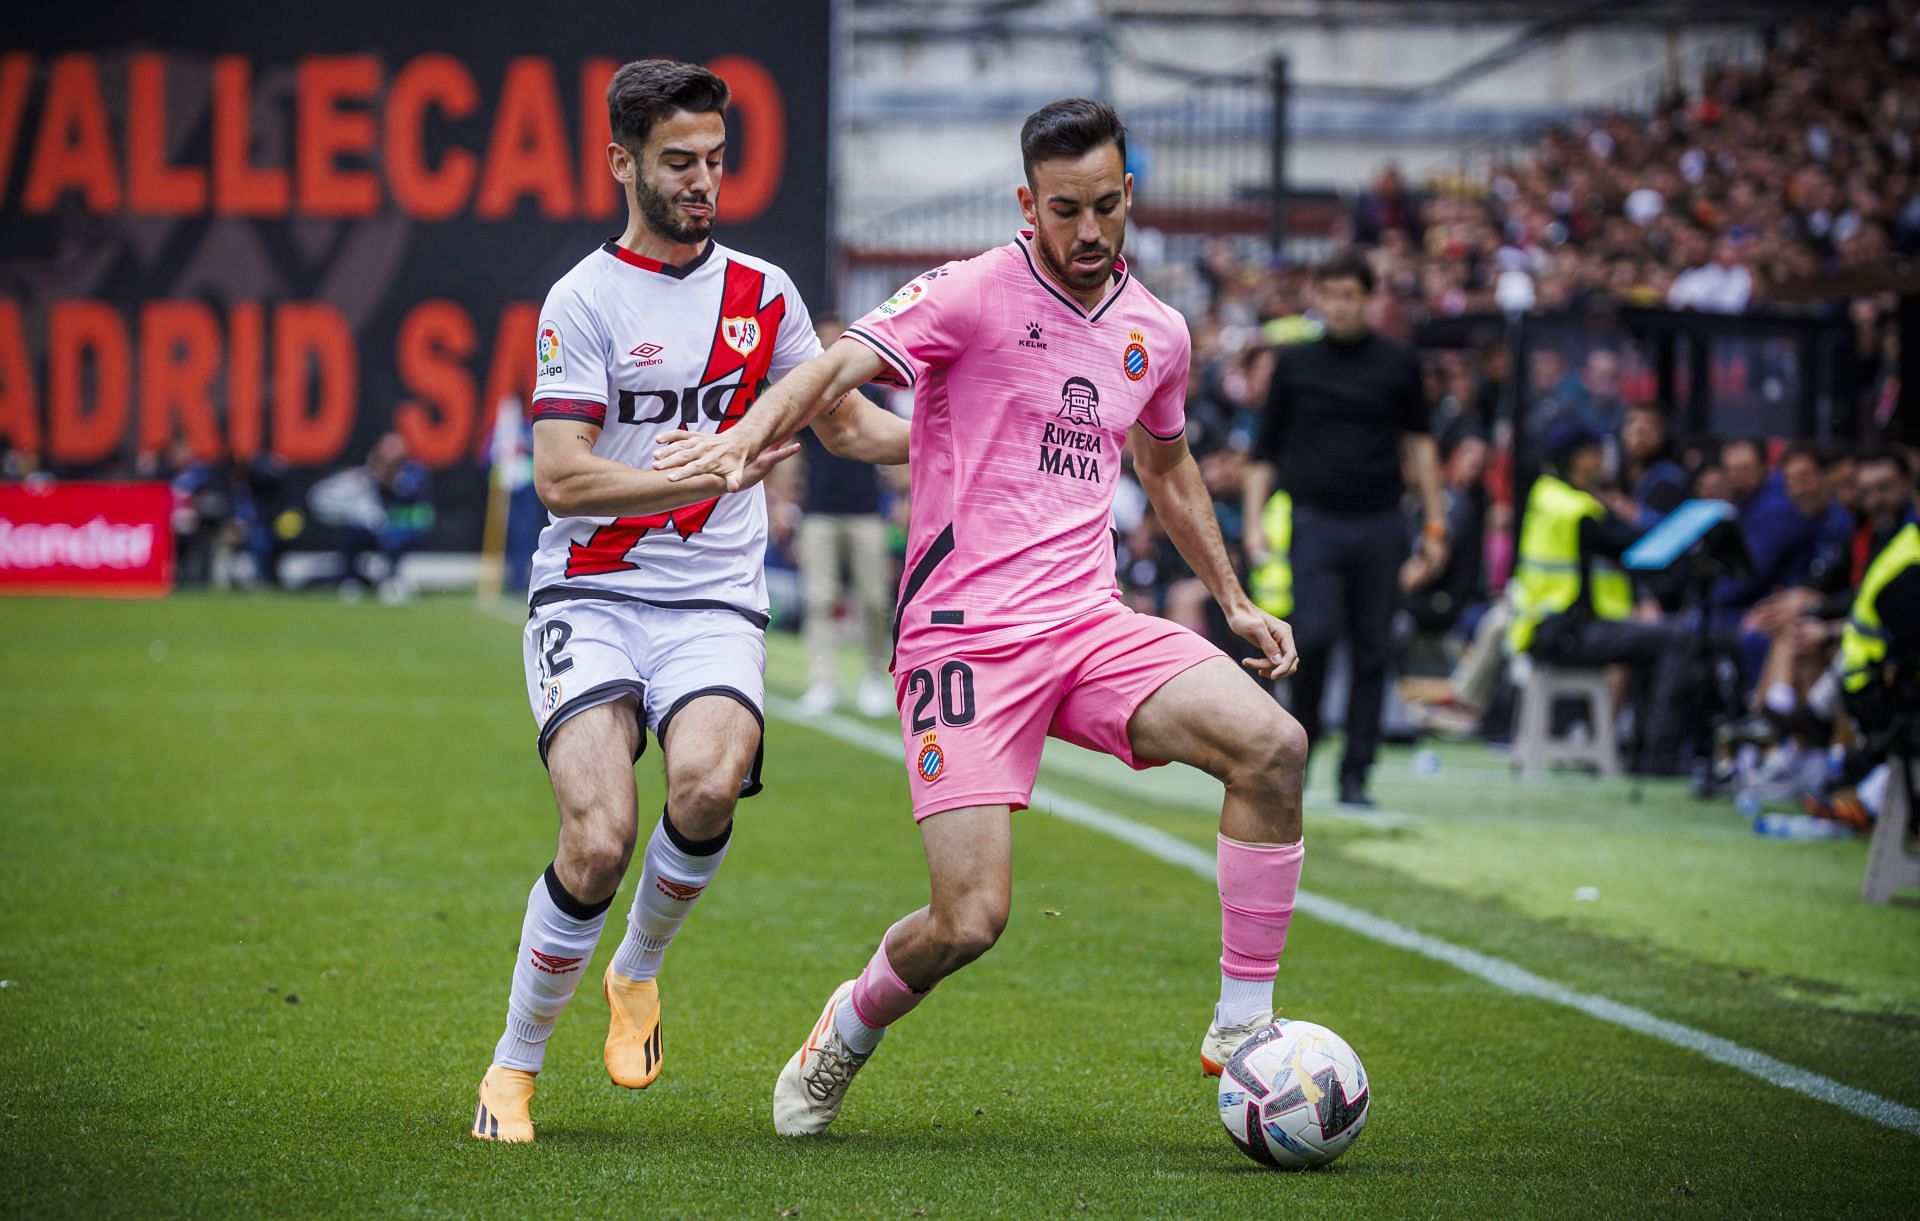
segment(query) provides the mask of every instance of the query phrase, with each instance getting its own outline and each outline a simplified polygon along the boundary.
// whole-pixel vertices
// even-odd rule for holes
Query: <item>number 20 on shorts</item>
[[[911,710],[910,732],[917,734],[933,729],[938,722],[953,728],[973,722],[977,711],[972,670],[966,663],[951,659],[939,667],[937,673],[931,668],[921,668],[910,672],[907,683],[907,700]],[[932,708],[938,700],[938,721]]]

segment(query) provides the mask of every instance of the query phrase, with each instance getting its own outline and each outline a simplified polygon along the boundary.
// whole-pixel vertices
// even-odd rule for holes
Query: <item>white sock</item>
[[[551,865],[530,892],[511,988],[506,1028],[492,1060],[495,1065],[537,1073],[543,1065],[546,1043],[558,1018],[576,990],[602,930],[611,898],[597,905],[584,904],[564,889]]]
[[[886,1028],[869,1026],[861,1020],[853,1004],[852,993],[850,990],[835,1009],[834,1024],[837,1032],[852,1051],[862,1055],[871,1054],[886,1033]]]
[[[684,922],[695,901],[717,874],[730,840],[731,827],[713,840],[694,842],[686,840],[671,823],[665,812],[648,840],[642,874],[629,915],[628,929],[613,959],[613,970],[628,979],[643,980],[657,977],[667,947]]]
[[[1780,716],[1786,716],[1793,713],[1798,703],[1798,692],[1792,684],[1783,682],[1772,683],[1766,690],[1764,697],[1764,706],[1766,710]]]
[[[1215,1023],[1222,1026],[1240,1025],[1272,1015],[1274,980],[1244,980],[1222,974],[1221,979],[1220,999],[1216,1006]]]

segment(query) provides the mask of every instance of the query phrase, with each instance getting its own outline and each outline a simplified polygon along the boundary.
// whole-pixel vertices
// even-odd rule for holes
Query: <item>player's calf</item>
[[[890,932],[890,960],[902,977],[925,989],[981,957],[994,946],[1009,921],[1010,897],[1003,891],[983,890],[952,897],[936,896],[934,904],[899,921]]]
[[[605,976],[604,989],[610,1008],[610,1024],[603,1057],[611,1080],[627,1088],[644,1089],[658,1077],[663,1063],[660,996],[656,980],[666,951],[699,898],[716,877],[730,841],[731,824],[724,824],[716,837],[699,840],[688,838],[677,811],[664,811],[650,836],[625,935]]]

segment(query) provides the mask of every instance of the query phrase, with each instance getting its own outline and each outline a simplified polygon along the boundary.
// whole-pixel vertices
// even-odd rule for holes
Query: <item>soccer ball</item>
[[[1369,1112],[1369,1086],[1363,1066],[1349,1045],[1331,1030],[1310,1022],[1279,1020],[1253,1034],[1234,1051],[1220,1078],[1218,1098],[1221,1119],[1234,1143],[1256,1161],[1274,1168],[1303,1169],[1325,1165],[1341,1155],[1360,1136]]]

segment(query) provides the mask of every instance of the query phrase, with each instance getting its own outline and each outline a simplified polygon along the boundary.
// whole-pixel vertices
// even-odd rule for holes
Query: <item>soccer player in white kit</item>
[[[659,972],[665,949],[725,857],[736,799],[759,791],[767,600],[763,569],[768,519],[760,479],[797,446],[770,447],[733,493],[719,477],[673,483],[650,468],[657,435],[668,430],[725,431],[742,417],[764,386],[821,351],[801,297],[781,269],[710,240],[721,176],[728,86],[698,65],[655,59],[625,64],[609,84],[609,167],[629,200],[627,230],[583,259],[552,288],[539,321],[533,423],[536,486],[551,515],[534,559],[524,649],[527,688],[561,820],[554,860],[529,893],[504,1030],[480,1087],[472,1134],[484,1140],[533,1141],[529,1104],[548,1038],[592,954],[638,837],[635,765],[651,728],[665,755],[667,804],[646,845],[642,875],[623,940],[602,981],[611,1019],[603,1059],[614,1083],[644,1089],[661,1071]],[[853,393],[813,426],[831,451],[863,461],[905,463],[908,425]]]

